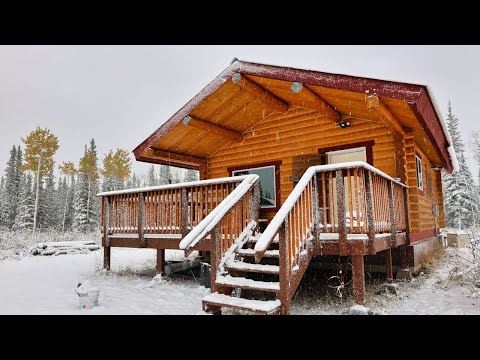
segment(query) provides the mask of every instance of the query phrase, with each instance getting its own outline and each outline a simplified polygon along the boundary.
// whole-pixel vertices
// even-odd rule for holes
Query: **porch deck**
[[[393,279],[391,249],[400,246],[401,262],[406,265],[406,247],[409,241],[406,205],[408,190],[406,186],[364,162],[354,162],[341,164],[310,167],[305,173],[262,234],[258,233],[259,207],[259,176],[250,175],[139,189],[102,193],[102,219],[104,255],[104,267],[110,268],[110,247],[157,248],[157,272],[163,272],[165,249],[183,249],[187,252],[198,250],[210,252],[211,267],[211,290],[219,295],[204,301],[205,310],[216,312],[223,307],[233,307],[239,303],[239,308],[259,312],[266,307],[269,313],[288,313],[291,299],[313,255],[335,255],[352,257],[354,297],[358,303],[364,303],[364,256],[385,252],[387,279]],[[240,302],[227,299],[234,288],[276,293],[278,307],[273,309],[258,304],[260,300],[248,299]],[[258,280],[255,276],[261,274],[276,276],[268,281]]]

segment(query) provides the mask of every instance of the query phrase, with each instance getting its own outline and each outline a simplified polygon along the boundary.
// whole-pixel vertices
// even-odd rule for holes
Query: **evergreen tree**
[[[157,185],[157,179],[155,173],[155,169],[153,165],[151,165],[148,172],[147,177],[147,186],[153,186]]]
[[[80,231],[85,232],[93,231],[99,225],[100,211],[100,204],[99,200],[96,196],[99,190],[99,185],[98,181],[99,177],[98,163],[96,147],[94,139],[91,139],[89,148],[85,147],[84,156],[80,159],[78,171],[78,182],[76,186],[76,192],[74,206],[74,220],[73,224],[74,228]]]
[[[472,137],[472,144],[474,153],[474,157],[476,161],[478,167],[477,182],[480,186],[480,130],[479,132],[478,130],[473,132]]]
[[[159,173],[158,184],[161,185],[171,184],[172,182],[172,174],[171,169],[169,165],[160,165],[160,169]]]
[[[44,185],[40,187],[40,198],[38,212],[38,227],[42,229],[52,229],[56,227],[59,221],[58,213],[57,194],[55,187],[55,180],[54,175],[52,170],[48,175],[44,181]]]
[[[59,200],[62,213],[62,231],[65,231],[65,228],[69,228],[71,226],[74,215],[74,208],[73,204],[74,200],[74,189],[75,181],[74,177],[77,172],[73,163],[74,162],[64,162],[59,167],[60,172],[65,175],[62,186],[62,192],[61,196]],[[70,187],[67,183],[67,176],[70,176]]]
[[[58,144],[58,138],[49,131],[51,130],[38,128],[31,132],[27,137],[22,139],[25,145],[24,163],[22,165],[22,170],[30,170],[36,174],[35,185],[36,183],[35,196],[35,211],[33,227],[33,231],[35,231],[37,227],[38,212],[39,206],[40,186],[44,177],[49,175],[53,170],[54,162],[53,157],[59,147]]]
[[[0,180],[0,229],[6,226],[5,222],[7,215],[6,213],[7,209],[5,205],[5,195],[6,197],[5,188],[5,179],[3,175],[2,176]]]
[[[174,169],[176,168],[172,169],[172,182],[173,184],[180,183],[181,181],[179,174],[179,173],[178,169]]]
[[[14,144],[10,152],[10,156],[5,171],[4,198],[3,220],[4,226],[10,229],[13,227],[18,208],[20,193],[20,182],[22,174],[21,170],[19,169],[22,159],[22,153],[20,147],[16,148]]]
[[[30,174],[27,174],[23,183],[20,200],[19,210],[15,220],[14,226],[14,230],[29,230],[33,229],[35,200],[34,199],[32,191],[32,178]]]
[[[458,118],[453,114],[450,101],[448,105],[447,123],[448,129],[452,139],[452,143],[456,154],[459,166],[459,170],[450,174],[443,173],[442,177],[444,192],[444,204],[446,220],[449,227],[468,228],[476,224],[475,214],[477,210],[476,193],[476,189],[474,188],[472,175],[466,163],[465,156],[465,148],[458,128],[459,124]]]
[[[198,171],[194,170],[188,169],[185,174],[183,181],[184,182],[188,182],[197,181],[198,179]]]

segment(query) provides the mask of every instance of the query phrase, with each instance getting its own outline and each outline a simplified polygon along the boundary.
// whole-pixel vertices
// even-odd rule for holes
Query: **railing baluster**
[[[391,239],[391,244],[394,244],[395,242],[396,233],[395,222],[394,199],[394,185],[392,181],[388,181],[388,185],[389,189],[388,196],[390,215]]]
[[[312,205],[313,211],[312,215],[313,223],[313,231],[315,235],[315,238],[318,239],[319,233],[319,203],[318,182],[318,178],[316,173],[313,178],[312,199]]]
[[[323,232],[326,233],[327,231],[327,204],[326,183],[326,181],[325,172],[322,172],[322,186],[323,214]]]
[[[353,213],[353,206],[352,199],[353,195],[351,179],[351,174],[350,169],[347,169],[347,180],[348,198],[348,202],[350,217],[350,233],[353,233],[354,218]]]

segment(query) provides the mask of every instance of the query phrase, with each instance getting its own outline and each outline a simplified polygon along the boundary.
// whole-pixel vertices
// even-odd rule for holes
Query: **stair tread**
[[[202,302],[211,305],[222,306],[260,313],[268,313],[276,310],[282,305],[279,299],[266,301],[258,300],[253,300],[235,297],[217,293],[213,293],[208,295],[202,299]]]
[[[264,257],[278,258],[279,256],[279,250],[267,250],[263,256]],[[239,249],[238,252],[241,255],[251,256],[255,256],[255,250],[253,249]]]
[[[280,290],[280,286],[279,282],[268,282],[260,281],[249,279],[242,277],[233,277],[229,275],[224,276],[218,276],[216,280],[216,284],[222,286],[236,287],[245,289],[256,290],[268,291],[272,292],[276,292]]]
[[[247,241],[247,242],[252,243],[256,243],[258,240],[261,234],[258,234],[253,237],[250,237]],[[276,235],[272,242],[273,243],[279,243],[279,237],[280,236]]]
[[[234,260],[229,260],[231,261],[227,261],[226,266],[228,269],[244,271],[251,272],[265,273],[272,274],[279,274],[279,265],[275,265],[253,264]]]

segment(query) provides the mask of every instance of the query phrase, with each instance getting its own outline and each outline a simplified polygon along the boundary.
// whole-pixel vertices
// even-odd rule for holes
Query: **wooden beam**
[[[172,163],[181,165],[182,164],[190,166],[200,166],[206,164],[206,159],[182,154],[161,150],[153,148],[149,148],[146,152],[145,156],[150,157],[156,157],[161,159],[167,162],[172,161]]]
[[[239,142],[243,140],[243,135],[239,133],[234,131],[206,121],[194,118],[191,116],[185,116],[182,121],[183,125],[191,127],[218,137],[230,140]]]
[[[284,113],[288,111],[289,107],[288,103],[280,99],[276,96],[259,85],[255,83],[238,73],[236,73],[231,78],[232,82],[251,94],[256,97],[268,106],[277,111]]]
[[[342,120],[342,114],[336,110],[319,96],[310,89],[305,85],[299,82],[293,82],[291,86],[291,91],[294,93],[300,95],[293,98],[295,102],[292,104],[299,106],[309,108],[316,110],[325,116],[325,117],[334,121],[337,123]]]
[[[366,100],[368,110],[369,108],[372,112],[376,114],[378,119],[384,123],[392,132],[396,132],[402,134],[404,130],[402,126],[379,98],[377,95],[369,95]]]

